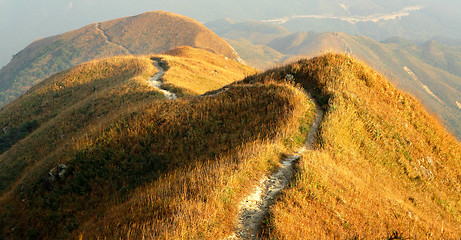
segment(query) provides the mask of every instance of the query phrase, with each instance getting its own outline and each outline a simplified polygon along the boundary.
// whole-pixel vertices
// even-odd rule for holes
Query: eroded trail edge
[[[149,80],[148,78],[148,83],[153,87],[164,94],[167,99],[172,100],[176,99],[177,97],[177,95],[173,93],[161,88],[162,84],[163,84],[161,80],[161,79],[165,73],[165,69],[164,68],[160,66],[159,62],[156,60],[152,59],[153,63],[153,65],[157,68],[158,72],[152,77]]]
[[[269,208],[274,202],[278,194],[289,184],[292,179],[294,171],[294,163],[306,152],[311,149],[317,135],[319,128],[324,116],[324,111],[314,99],[316,111],[316,116],[308,134],[305,145],[294,154],[283,159],[279,168],[276,172],[269,176],[264,177],[249,196],[248,196],[240,203],[239,210],[238,220],[234,234],[227,239],[259,239],[258,235],[260,234],[261,224],[262,220],[269,213]]]

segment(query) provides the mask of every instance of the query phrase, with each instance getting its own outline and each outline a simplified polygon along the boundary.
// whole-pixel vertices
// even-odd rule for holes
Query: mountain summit
[[[207,50],[214,53],[222,55],[228,58],[240,61],[239,56],[230,45],[196,20],[180,15],[162,11],[156,11],[89,25],[77,30],[35,41],[23,50],[14,56],[11,62],[0,70],[0,106],[7,104],[43,79],[53,74],[84,62],[96,59],[120,55],[144,55],[161,53],[182,46],[190,46]]]

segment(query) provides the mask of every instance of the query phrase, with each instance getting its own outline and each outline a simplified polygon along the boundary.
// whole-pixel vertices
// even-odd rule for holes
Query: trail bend
[[[237,224],[233,235],[227,238],[228,240],[237,239],[260,239],[259,235],[261,231],[261,224],[263,219],[269,212],[270,206],[274,203],[277,196],[291,182],[294,172],[294,164],[300,159],[303,154],[312,149],[312,146],[316,139],[319,128],[324,116],[324,111],[317,102],[313,100],[315,104],[316,112],[315,120],[310,129],[304,146],[296,152],[296,154],[285,157],[282,161],[279,169],[269,176],[265,176],[247,197],[242,200],[239,206],[239,211]]]
[[[165,95],[166,98],[170,100],[173,100],[177,98],[177,96],[176,94],[166,90],[162,88],[163,81],[162,83],[161,78],[165,75],[165,70],[164,68],[160,66],[159,62],[156,60],[152,59],[153,65],[157,68],[158,72],[152,77],[149,80],[148,78],[148,83],[153,87]]]

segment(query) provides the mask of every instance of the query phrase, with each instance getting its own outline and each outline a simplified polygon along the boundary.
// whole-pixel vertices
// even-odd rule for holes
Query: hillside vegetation
[[[291,150],[287,140],[299,134],[300,129],[310,123],[313,116],[313,109],[302,92],[290,85],[269,83],[231,87],[226,91],[217,95],[170,103],[167,109],[161,110],[154,108],[139,117],[145,120],[150,128],[157,126],[159,121],[164,123],[153,131],[132,132],[143,143],[149,139],[159,139],[149,144],[151,148],[147,152],[162,154],[163,163],[168,166],[159,177],[130,194],[125,202],[113,205],[97,218],[86,222],[78,232],[84,238],[98,238],[159,239],[209,239],[224,238],[232,233],[239,202],[252,188],[262,176],[276,167],[283,153]],[[147,120],[152,118],[154,122]]]
[[[203,94],[208,91],[215,90],[245,77],[256,73],[257,71],[251,67],[242,64],[236,61],[220,55],[213,54],[209,52],[189,47],[182,47],[169,51],[159,55],[167,64],[168,70],[163,78],[165,86],[175,86],[187,90],[186,94]]]
[[[318,33],[308,32],[301,32],[288,34],[282,31],[266,30],[271,29],[267,24],[220,22],[219,26],[226,30],[219,32],[220,36],[229,38],[229,41],[247,63],[260,69],[267,69],[281,63],[291,63],[302,58],[310,58],[322,55],[327,52],[340,53],[348,52],[352,56],[365,61],[372,67],[379,70],[387,75],[392,83],[413,94],[420,99],[428,111],[436,113],[446,126],[459,138],[461,134],[461,74],[459,70],[461,66],[461,47],[449,46],[436,41],[432,41],[419,45],[401,38],[392,38],[381,42],[362,36],[354,36],[337,32]],[[270,39],[270,41],[262,42],[263,40],[253,38],[253,34],[260,35],[272,33],[261,39]],[[210,27],[214,26],[211,22]]]
[[[190,47],[182,47],[159,55],[139,57],[118,57],[86,63],[49,77],[0,111],[0,121],[2,145],[0,159],[0,238],[38,239],[223,239],[233,234],[240,201],[253,190],[263,176],[274,171],[282,157],[293,152],[303,144],[315,114],[314,105],[305,95],[307,90],[326,110],[315,147],[301,157],[294,180],[271,208],[271,213],[264,222],[263,239],[316,239],[320,238],[359,239],[425,238],[434,239],[453,239],[461,235],[461,146],[432,115],[427,113],[415,98],[397,89],[386,79],[362,63],[347,55],[329,54],[308,60],[303,60],[259,74],[254,70],[226,57]],[[181,97],[171,102],[145,81],[157,71],[151,62],[154,58],[166,69],[163,86]],[[288,73],[295,77],[290,83],[284,80]]]
[[[109,59],[87,63],[55,75],[30,90],[24,95],[0,111],[0,126],[3,130],[0,134],[1,143],[0,148],[2,168],[0,172],[0,191],[4,191],[22,172],[27,167],[41,157],[40,153],[47,155],[50,150],[72,138],[74,133],[81,133],[87,130],[88,125],[97,126],[111,119],[116,119],[125,109],[136,108],[143,104],[150,99],[163,99],[162,95],[147,84],[147,79],[157,71],[148,57],[117,57]],[[167,55],[159,55],[152,57],[160,60],[167,70],[164,81],[166,87],[183,95],[195,95],[204,91],[215,90],[231,82],[241,79],[245,76],[255,73],[255,70],[222,56],[213,54],[203,50],[186,47],[171,52]],[[201,62],[204,67],[199,68],[196,62]],[[215,77],[220,71],[224,77]],[[186,74],[184,79],[180,73]],[[52,141],[47,145],[42,143]],[[192,55],[195,60],[191,60]]]
[[[313,109],[301,91],[286,83],[262,84],[234,87],[216,96],[186,97],[200,91],[213,90],[231,81],[255,73],[254,70],[222,56],[216,56],[206,51],[189,48],[182,48],[152,58],[161,59],[166,69],[165,81],[172,90],[183,93],[185,98],[167,102],[162,94],[149,86],[146,80],[156,72],[150,57],[121,57],[86,63],[53,76],[40,83],[0,112],[1,127],[9,129],[1,138],[16,131],[22,133],[5,148],[0,156],[1,181],[0,215],[1,237],[59,239],[79,236],[130,236],[157,236],[165,238],[204,233],[202,227],[193,231],[198,224],[207,229],[214,229],[210,234],[228,235],[232,230],[237,203],[258,179],[277,165],[281,154],[290,151],[291,145],[285,140],[299,135],[300,124],[308,124],[313,115]],[[199,213],[214,222],[227,222],[224,226],[204,222],[195,216]],[[180,85],[179,72],[187,73],[186,84]],[[209,82],[206,86],[193,87],[193,80]],[[154,232],[140,232],[141,227],[156,226]],[[226,81],[213,75],[220,71],[226,77]],[[190,217],[184,219],[178,210],[187,211]],[[61,175],[61,163],[66,165],[66,171]],[[197,60],[205,67],[197,67]],[[139,205],[138,212],[131,209]],[[190,89],[183,88],[189,83]]]
[[[11,101],[45,78],[53,74],[87,61],[121,55],[141,55],[158,54],[182,46],[190,46],[208,50],[235,60],[240,60],[238,55],[230,45],[200,23],[190,18],[167,12],[160,11],[156,12],[148,12],[137,16],[122,18],[100,23],[95,23],[70,32],[36,41],[14,56],[11,62],[0,70],[0,106],[3,106]]]
[[[237,203],[250,188],[263,174],[276,166],[282,152],[289,150],[290,145],[285,146],[286,138],[296,135],[303,118],[311,119],[312,114],[304,94],[297,89],[285,84],[258,84],[234,87],[218,95],[172,101],[150,102],[124,115],[118,120],[89,132],[75,141],[59,155],[60,162],[69,165],[69,174],[63,179],[51,185],[39,178],[22,185],[23,187],[2,202],[2,218],[3,234],[21,237],[60,238],[72,238],[79,235],[89,239],[97,236],[113,238],[126,237],[136,239],[143,237],[164,238],[169,239],[191,236],[212,238],[216,236],[224,236],[232,231],[234,217],[237,210]],[[47,168],[36,172],[36,176],[46,176]]]
[[[323,104],[327,111],[321,129],[316,149],[305,154],[300,162],[295,180],[272,208],[265,233],[267,238],[286,239],[313,239],[326,238],[349,239],[457,239],[461,234],[461,150],[459,142],[445,130],[439,122],[427,112],[415,98],[397,89],[384,78],[365,65],[345,55],[328,54],[309,60],[301,60],[290,65],[248,78],[243,82],[254,82],[275,81],[283,79],[286,74],[293,74],[296,82],[316,93],[316,98]]]

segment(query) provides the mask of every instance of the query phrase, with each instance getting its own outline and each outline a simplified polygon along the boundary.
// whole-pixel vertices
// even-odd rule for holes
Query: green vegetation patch
[[[38,121],[34,120],[30,120],[32,121],[27,121],[21,124],[20,126],[9,129],[5,127],[6,134],[0,135],[0,154],[4,153],[6,151],[13,145],[19,141],[27,136],[36,129],[39,125]]]

